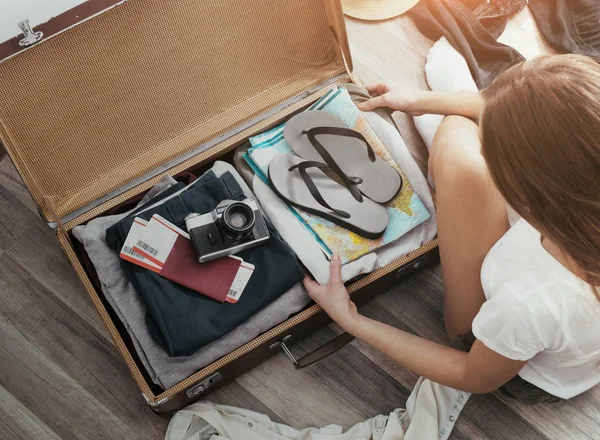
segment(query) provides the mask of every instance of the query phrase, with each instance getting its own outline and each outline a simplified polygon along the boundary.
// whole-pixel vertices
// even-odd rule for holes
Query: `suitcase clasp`
[[[220,372],[216,372],[199,383],[188,389],[186,392],[187,397],[191,399],[202,394],[210,387],[216,383],[222,380],[222,376]]]
[[[21,30],[24,36],[25,37],[18,42],[21,47],[28,47],[40,41],[43,37],[43,33],[39,31],[35,32],[31,28],[28,18],[19,22],[18,26]]]

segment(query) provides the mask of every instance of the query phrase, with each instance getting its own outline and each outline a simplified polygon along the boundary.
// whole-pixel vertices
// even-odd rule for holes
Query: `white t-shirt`
[[[482,285],[487,299],[473,321],[473,334],[490,349],[510,359],[528,361],[518,374],[527,381],[556,396],[567,399],[577,395],[600,383],[600,302],[594,294],[591,287],[579,279],[543,248],[540,233],[524,220],[519,220],[490,250],[483,263],[481,274]]]

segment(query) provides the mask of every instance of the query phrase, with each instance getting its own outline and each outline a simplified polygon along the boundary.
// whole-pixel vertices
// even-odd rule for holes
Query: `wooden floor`
[[[5,157],[0,163],[0,439],[148,439],[162,439],[169,419],[157,416],[149,410],[120,358],[91,303],[63,255],[52,233],[38,217],[34,206],[10,162]],[[294,370],[286,357],[281,353],[210,396],[212,401],[254,409],[298,428],[336,423],[347,427],[366,418],[403,406],[417,377],[360,341],[355,341],[335,355],[317,365],[299,372]],[[456,426],[451,439],[558,439],[600,439],[600,386],[560,407],[546,406],[526,407],[494,394],[472,397]],[[357,74],[364,79],[386,78],[426,88],[423,72],[424,58],[431,43],[420,35],[408,17],[373,24],[348,19],[348,28]],[[417,274],[363,306],[362,313],[435,341],[446,343],[442,320],[442,285],[439,266]],[[320,331],[291,349],[300,356],[328,339],[337,331],[333,326]],[[532,37],[535,31],[526,17],[519,17],[508,26],[515,31],[506,37],[518,43]],[[397,115],[406,143],[421,143],[410,120],[403,115]]]

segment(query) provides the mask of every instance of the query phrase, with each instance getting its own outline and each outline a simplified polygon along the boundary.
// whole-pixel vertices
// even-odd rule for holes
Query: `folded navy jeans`
[[[153,272],[123,260],[121,266],[127,278],[141,296],[147,307],[146,321],[152,338],[164,348],[170,356],[189,356],[200,348],[226,334],[276,299],[302,279],[303,271],[291,249],[267,221],[271,236],[268,242],[260,246],[236,254],[255,266],[255,271],[237,304],[220,303],[172,282]],[[218,178],[210,170],[193,183],[189,189],[172,198],[168,198],[175,190],[162,194],[107,230],[107,242],[115,252],[119,252],[136,216],[149,221],[153,214],[158,214],[179,227],[185,230],[185,217],[192,212],[203,214],[211,211],[224,199],[243,200],[245,196],[236,179],[228,171]],[[156,207],[145,209],[165,197],[168,199]]]

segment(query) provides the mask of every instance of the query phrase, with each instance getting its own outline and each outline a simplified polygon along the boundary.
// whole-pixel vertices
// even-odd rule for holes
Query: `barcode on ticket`
[[[135,246],[154,256],[158,256],[159,250],[155,248],[141,240],[138,240]]]
[[[135,251],[132,247],[126,246],[125,245],[122,249],[122,252],[133,256],[140,259],[144,259],[144,256]]]
[[[241,291],[233,289],[230,289],[228,294],[227,297],[232,299],[237,300],[239,297],[241,293]]]

